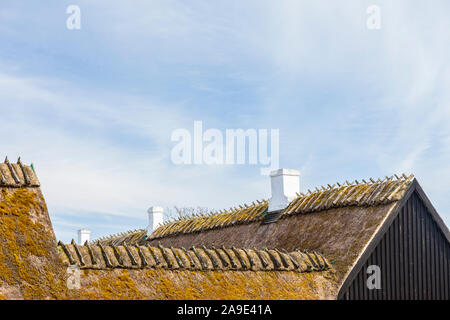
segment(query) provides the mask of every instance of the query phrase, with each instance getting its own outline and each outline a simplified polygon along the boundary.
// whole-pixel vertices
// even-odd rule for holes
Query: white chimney
[[[278,211],[286,208],[292,200],[294,200],[297,196],[296,192],[297,194],[300,190],[299,181],[300,172],[296,170],[290,169],[277,169],[279,170],[272,171],[270,175],[271,179],[271,197],[269,200],[269,205],[268,212]]]
[[[89,243],[90,239],[90,235],[91,231],[87,229],[82,229],[78,230],[78,244],[80,245],[84,245],[84,244],[87,240]]]
[[[162,207],[154,206],[148,209],[149,224],[147,228],[147,234],[149,235],[160,225],[162,225],[163,221],[163,211],[164,211]]]

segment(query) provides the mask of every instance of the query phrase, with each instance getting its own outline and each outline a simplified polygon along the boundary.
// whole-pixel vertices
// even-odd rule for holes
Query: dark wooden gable
[[[448,230],[416,181],[415,180],[409,191],[381,228],[360,258],[342,286],[338,298],[351,300],[356,299],[450,299],[450,246]],[[381,283],[381,289],[368,289],[367,280],[373,273],[368,273],[368,268],[372,265],[380,266]]]

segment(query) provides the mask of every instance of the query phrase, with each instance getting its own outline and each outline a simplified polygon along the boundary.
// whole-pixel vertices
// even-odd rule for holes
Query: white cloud
[[[2,143],[3,150],[7,151],[10,157],[22,155],[25,161],[34,161],[50,209],[57,211],[75,211],[96,212],[138,217],[144,216],[147,207],[151,205],[204,205],[212,207],[245,200],[245,196],[232,186],[220,187],[226,176],[233,175],[233,169],[227,167],[217,168],[203,166],[199,167],[175,167],[169,162],[170,148],[170,131],[187,123],[183,111],[162,106],[155,106],[130,96],[129,101],[140,101],[127,109],[116,105],[112,96],[106,101],[94,92],[80,93],[76,87],[67,86],[51,91],[45,88],[50,83],[45,79],[24,79],[2,74],[0,80],[3,90],[0,99],[2,106],[8,101],[13,112],[3,117],[4,125],[1,130],[4,136],[9,132],[21,133],[12,135]],[[148,140],[148,150],[139,145],[136,149],[126,147],[126,142],[118,143],[108,135],[101,134],[102,127],[112,123],[118,124],[121,130],[132,134],[132,138],[143,137]],[[74,121],[78,126],[92,132],[93,135],[70,130]],[[36,116],[48,115],[48,119],[41,121],[27,115],[35,113],[31,108],[37,108]],[[250,185],[247,181],[235,177],[232,182],[242,185]],[[213,182],[208,178],[212,174],[217,178],[217,182]],[[21,99],[15,99],[16,92],[21,92]],[[60,121],[68,127],[53,124]],[[255,188],[250,194],[258,192],[262,188]],[[128,100],[124,96],[120,100]]]
[[[450,186],[450,125],[450,72],[448,31],[450,26],[445,2],[436,2],[432,6],[410,1],[378,1],[382,11],[382,28],[378,32],[366,29],[366,8],[370,3],[344,1],[321,2],[280,1],[222,2],[189,1],[144,1],[132,6],[122,1],[80,1],[83,20],[81,33],[68,33],[57,9],[42,9],[47,18],[36,17],[35,10],[23,11],[20,15],[9,7],[2,11],[0,28],[34,54],[56,62],[46,75],[37,70],[40,60],[31,65],[34,55],[17,58],[14,64],[2,65],[0,76],[0,103],[3,117],[0,133],[11,138],[2,140],[2,151],[35,162],[50,208],[59,212],[99,212],[140,217],[151,204],[199,205],[218,208],[269,196],[268,178],[258,176],[258,168],[246,171],[233,167],[177,167],[170,164],[170,132],[177,128],[191,128],[193,120],[203,120],[206,125],[221,128],[252,127],[281,129],[281,165],[303,169],[302,186],[312,186],[337,180],[389,174],[403,171],[416,173],[427,192],[444,214],[450,203],[445,192]],[[35,17],[25,26],[12,24],[29,16]],[[151,87],[163,82],[161,95]],[[135,95],[128,86],[142,85]],[[27,38],[38,21],[40,29]],[[72,73],[82,78],[77,84]],[[93,68],[84,74],[83,68]],[[246,109],[247,100],[253,105]]]

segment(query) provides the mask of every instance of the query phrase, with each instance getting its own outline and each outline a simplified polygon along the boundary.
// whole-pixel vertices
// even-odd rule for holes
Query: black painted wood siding
[[[365,263],[341,298],[346,300],[363,299],[377,300],[382,299],[449,299],[450,293],[450,245],[423,203],[415,191],[405,204]],[[366,283],[369,276],[366,269],[371,265],[378,265],[381,270],[381,289],[368,289]]]

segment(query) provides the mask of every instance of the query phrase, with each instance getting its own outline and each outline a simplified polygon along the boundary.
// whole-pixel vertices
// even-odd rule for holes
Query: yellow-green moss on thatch
[[[186,270],[178,271],[162,269],[136,270],[127,270],[116,269],[112,270],[83,270],[81,278],[81,289],[71,291],[71,297],[75,299],[185,299],[189,300],[202,299],[232,300],[237,299],[334,299],[337,293],[337,288],[334,281],[334,275],[332,271],[328,271],[313,273],[277,272],[231,271],[194,271]]]
[[[56,242],[42,194],[38,188],[23,189],[7,188],[2,188],[0,198],[0,293],[7,298],[18,299],[56,299],[65,297],[65,277],[64,270],[56,249]]]

